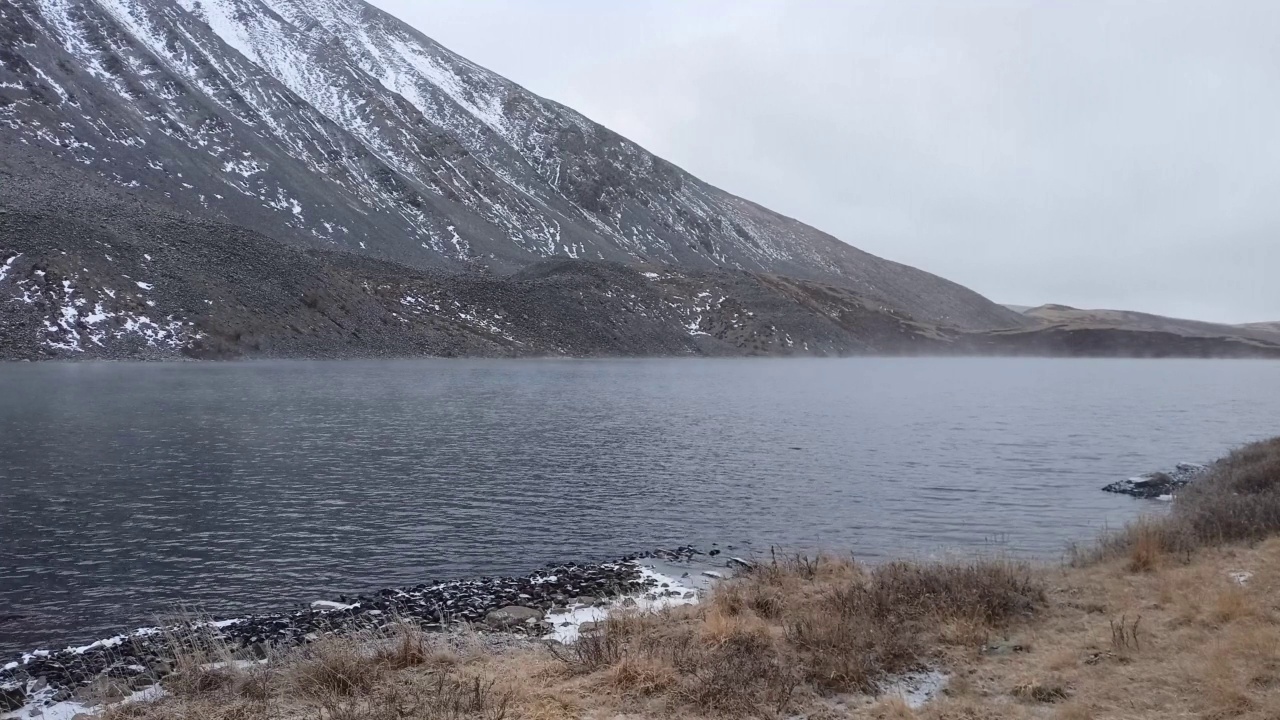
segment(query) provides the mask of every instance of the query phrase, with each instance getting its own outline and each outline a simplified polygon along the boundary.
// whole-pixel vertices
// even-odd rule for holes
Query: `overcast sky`
[[[720,187],[817,226],[864,250],[946,276],[1001,302],[1117,308],[1228,322],[1280,319],[1280,1],[1210,2],[903,0],[625,0],[372,0],[455,51],[552,99],[565,103]]]

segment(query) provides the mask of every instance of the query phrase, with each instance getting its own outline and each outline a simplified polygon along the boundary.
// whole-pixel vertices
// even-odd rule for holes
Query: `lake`
[[[436,579],[529,572],[551,561],[606,559],[638,550],[717,542],[742,555],[770,548],[838,548],[869,559],[984,551],[1058,559],[1067,545],[1161,505],[1100,492],[1106,482],[1184,461],[1209,461],[1239,443],[1280,433],[1280,362],[1251,361],[972,359],[850,359],[846,360],[737,360],[252,362],[229,364],[0,364],[0,655],[91,640],[147,623],[182,601],[222,617]]]

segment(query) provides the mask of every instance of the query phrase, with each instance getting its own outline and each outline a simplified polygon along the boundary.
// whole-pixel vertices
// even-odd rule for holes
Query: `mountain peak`
[[[0,7],[0,121],[8,130],[0,145],[19,143],[45,151],[133,194],[196,217],[239,225],[294,246],[341,250],[427,270],[512,272],[550,258],[671,266],[688,271],[726,269],[816,281],[847,289],[874,305],[935,325],[975,331],[1026,324],[1022,317],[953,282],[864,253],[818,230],[713,187],[605,127],[460,57],[390,15],[359,0],[6,0]]]

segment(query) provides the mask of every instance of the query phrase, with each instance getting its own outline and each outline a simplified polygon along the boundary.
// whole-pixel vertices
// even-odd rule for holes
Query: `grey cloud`
[[[1274,43],[1280,4],[1269,2],[1007,2],[676,0],[605,3],[592,0],[374,0],[439,42],[545,96],[568,104],[719,186],[815,225],[865,250],[946,276],[1002,302],[1122,308],[1230,322],[1280,319],[1280,241],[1280,44]]]

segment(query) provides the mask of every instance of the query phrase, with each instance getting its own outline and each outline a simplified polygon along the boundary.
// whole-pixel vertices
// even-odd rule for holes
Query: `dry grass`
[[[327,638],[261,663],[238,661],[204,635],[175,638],[174,674],[163,680],[168,696],[161,701],[111,707],[104,715],[105,720],[287,720],[291,718],[329,720],[462,720],[466,718],[501,720],[510,717],[513,692],[485,669],[490,659],[482,652],[475,655],[481,662],[468,665],[440,635],[430,635],[404,623],[379,633]]]
[[[258,666],[218,665],[220,652],[198,639],[174,663],[178,673],[164,683],[173,695],[160,702],[113,708],[106,720],[507,720],[710,718],[889,718],[900,720],[1245,718],[1251,720],[1280,718],[1280,468],[1280,440],[1243,448],[1218,466],[1202,486],[1177,498],[1167,518],[1148,519],[1108,536],[1065,568],[1032,568],[1011,562],[891,563],[870,568],[840,556],[772,558],[741,578],[720,583],[707,603],[656,613],[616,612],[570,647],[494,649],[478,644],[461,650],[408,626],[384,636],[326,640]],[[876,691],[888,677],[926,667],[944,667],[952,676],[946,692],[919,709]]]
[[[780,714],[795,707],[798,697],[838,693],[873,693],[885,678],[933,663],[940,646],[961,645],[975,651],[993,630],[1032,613],[1045,594],[1029,567],[1004,561],[923,564],[891,563],[869,569],[847,558],[776,558],[744,576],[721,584],[709,602],[684,619],[676,615],[615,615],[573,647],[557,652],[573,674],[599,674],[608,691],[624,696],[664,694],[670,706],[701,714],[734,717]]]

